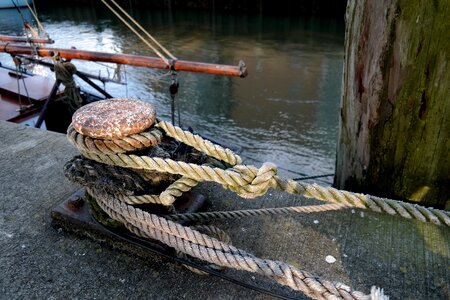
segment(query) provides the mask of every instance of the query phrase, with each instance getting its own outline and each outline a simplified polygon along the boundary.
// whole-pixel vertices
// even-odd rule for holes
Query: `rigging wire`
[[[105,0],[101,0],[111,11],[112,12],[136,35],[151,49],[169,66],[171,65],[171,64],[167,58],[150,43],[134,28],[116,11],[115,12],[114,8],[109,5]]]
[[[18,4],[15,0],[11,0],[12,3],[16,9],[19,14],[20,17],[25,28],[26,30],[27,28],[27,24],[29,24],[25,19],[24,14],[23,16],[22,11],[20,7]],[[31,40],[27,33],[26,36],[28,42],[31,46],[33,49],[33,55],[37,54],[36,53],[36,49],[35,46],[31,41]],[[32,28],[30,24],[29,26],[30,32]]]
[[[97,61],[93,61],[94,63],[109,69],[116,69],[115,67],[111,66],[106,63],[99,62]],[[116,64],[117,66],[120,64]]]
[[[44,33],[47,38],[50,39],[49,34],[48,34],[43,26],[40,21],[37,15],[37,14],[36,8],[33,0],[33,4],[34,10],[32,9],[28,3],[28,1],[25,1],[26,4],[32,15],[36,21],[38,26],[39,30]]]
[[[25,82],[21,66],[21,59],[13,55],[11,55],[16,69],[16,78],[18,94],[19,102],[19,111],[21,111],[25,110],[32,105],[31,101],[27,87],[26,82]],[[28,102],[28,106],[22,105],[21,89],[20,80],[22,80]]]
[[[101,0],[105,6],[107,6],[111,11],[114,14],[137,36],[152,50],[160,57],[170,69],[169,73],[172,77],[171,83],[169,89],[171,101],[172,120],[172,124],[175,124],[175,97],[178,91],[178,82],[176,78],[176,73],[173,67],[174,63],[177,59],[171,52],[164,47],[151,35],[134,19],[115,1],[111,0],[111,3],[143,33],[161,50],[168,56],[165,56],[154,46],[146,39],[118,12],[105,0]],[[181,115],[178,107],[178,120],[179,126],[181,123]]]
[[[130,20],[155,43],[158,46],[172,59],[175,60],[177,59],[171,52],[164,47],[149,33],[134,19],[118,4],[113,0],[110,1]]]
[[[126,65],[124,65],[124,72],[125,84],[126,98],[128,98],[128,83],[127,76]]]

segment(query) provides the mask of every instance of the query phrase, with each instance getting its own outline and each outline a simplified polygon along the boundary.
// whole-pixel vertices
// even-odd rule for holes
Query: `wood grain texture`
[[[347,22],[341,112],[341,123],[337,155],[335,184],[337,188],[368,193],[385,197],[410,200],[442,208],[450,204],[450,100],[450,51],[450,21],[450,1],[365,0],[361,1],[349,1],[346,18]]]

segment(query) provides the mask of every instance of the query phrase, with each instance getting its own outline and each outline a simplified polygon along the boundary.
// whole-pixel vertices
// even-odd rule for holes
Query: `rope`
[[[168,122],[163,121],[159,121],[156,125],[157,127],[162,129],[167,135],[192,147],[208,155],[217,159],[225,162],[231,165],[236,165],[242,163],[242,159],[232,151],[230,149],[224,148],[209,141],[202,138],[201,136],[192,134],[191,132],[182,130],[181,128],[173,125]]]
[[[190,228],[213,237],[220,241],[231,245],[231,239],[229,235],[224,231],[214,226],[208,225],[198,225],[190,227]],[[197,268],[184,264],[183,265],[184,267],[193,272],[197,274],[206,276],[210,274]],[[219,271],[225,269],[222,267],[214,264],[210,264],[206,267]],[[185,259],[188,258],[186,254],[180,251],[175,252],[179,258]]]
[[[164,47],[151,35],[136,21],[118,4],[113,0],[110,1],[129,19],[143,32],[158,46],[171,58],[174,60],[178,59]]]
[[[287,207],[271,208],[228,211],[220,211],[208,212],[192,213],[172,214],[164,216],[166,218],[173,221],[205,222],[206,221],[222,219],[230,219],[274,215],[296,213],[314,213],[343,209],[346,206],[339,204],[326,204],[324,205],[301,206]]]
[[[161,184],[168,181],[173,181],[175,176],[171,175],[151,173],[153,174],[142,174],[128,169],[105,165],[76,156],[65,164],[64,169],[65,176],[72,181],[91,188],[95,188],[113,195],[118,199],[125,203],[134,205],[141,204],[161,204],[167,206],[172,205],[175,200],[185,192],[197,185],[197,182],[189,178],[183,177],[175,181],[167,187],[165,191],[159,195],[144,194],[148,192],[154,192],[160,189]]]
[[[225,170],[204,165],[201,166],[180,161],[152,157],[122,154],[94,153],[78,148],[84,157],[103,163],[128,168],[182,175],[197,181],[211,181],[219,183],[225,188],[232,190],[244,198],[253,198],[265,194],[269,188],[275,188],[285,192],[302,195],[309,198],[338,203],[359,208],[401,216],[408,219],[417,219],[423,222],[431,222],[437,225],[445,225],[450,227],[450,212],[429,208],[394,200],[340,190],[315,184],[310,184],[281,178],[276,175],[277,169],[273,163],[266,163],[259,169],[253,166],[237,165]],[[162,129],[169,135],[213,157],[229,163],[235,162],[239,164],[242,160],[230,150],[223,148],[168,123],[161,120],[156,126]]]
[[[88,165],[78,166],[84,163],[82,159],[76,159],[65,165],[65,172],[70,179],[86,186],[87,193],[95,199],[99,207],[111,218],[122,223],[132,232],[143,237],[156,239],[181,252],[193,257],[215,265],[258,273],[271,278],[280,283],[316,299],[369,299],[367,295],[353,290],[342,284],[322,280],[283,262],[261,259],[229,244],[187,227],[129,205],[129,204],[156,203],[170,206],[184,192],[189,190],[201,181],[215,181],[247,198],[263,195],[270,188],[278,188],[283,187],[285,191],[296,193],[302,190],[300,185],[293,185],[294,181],[284,181],[276,176],[276,166],[268,162],[259,169],[252,166],[241,165],[241,158],[228,149],[216,145],[198,136],[165,122],[161,121],[147,132],[158,132],[159,142],[162,138],[162,132],[231,166],[226,169],[178,161],[167,158],[143,156],[125,153],[129,151],[142,150],[141,146],[146,144],[154,146],[154,136],[139,135],[139,147],[123,146],[125,138],[113,142],[85,137],[75,132],[70,125],[68,132],[68,138],[79,150],[84,157],[111,166],[111,168],[126,168],[117,172],[113,169],[111,173],[117,173],[126,179],[119,189],[109,188],[102,180],[101,171],[95,172],[92,162],[86,161]],[[182,176],[173,182],[159,195],[140,195],[128,194],[129,188],[141,180],[134,176],[140,175],[143,179],[150,179],[149,171]],[[341,208],[343,204],[331,204],[315,207],[297,207],[273,209],[250,210],[239,212],[218,212],[214,215],[208,214],[192,216],[188,214],[178,218],[183,219],[220,217],[225,218],[277,213],[322,211]],[[380,295],[385,299],[380,290],[373,290]],[[138,175],[133,175],[126,173],[132,170]],[[172,213],[168,218],[174,218]],[[83,170],[89,174],[82,174]]]
[[[33,0],[33,4],[34,10],[32,9],[28,3],[28,1],[25,1],[26,4],[32,15],[36,21],[40,30],[45,34],[48,39],[50,38],[48,33],[47,33],[45,29],[39,20],[38,15],[37,17],[37,12],[35,10],[35,5]]]
[[[114,8],[109,5],[105,0],[101,0],[118,18],[137,36],[152,50],[170,67],[170,63],[168,59],[159,51],[152,45],[136,30],[118,13],[114,10]]]
[[[347,206],[354,206],[363,209],[368,209],[379,213],[383,212],[392,215],[398,215],[404,218],[411,219],[416,219],[425,222],[430,222],[439,225],[445,225],[450,228],[450,212],[432,208],[426,208],[422,206],[405,202],[368,195],[340,190],[330,187],[325,187],[315,184],[308,184],[291,180],[282,179],[276,176],[274,178],[277,184],[277,188],[283,191],[295,194],[299,194],[309,198],[313,198],[324,201],[329,201],[343,204]]]
[[[301,291],[311,298],[318,299],[373,299],[360,292],[352,290],[347,286],[340,283],[336,283],[320,279],[305,271],[296,268],[283,262],[257,258],[253,255],[242,250],[201,233],[197,231],[125,204],[107,195],[93,189],[87,188],[88,193],[96,199],[100,207],[112,218],[123,223],[132,232],[146,238],[156,239],[177,250],[204,261],[221,266],[238,270],[243,270],[263,275],[273,279],[279,283],[287,286],[297,291]]]
[[[122,153],[139,150],[157,145],[161,142],[162,137],[162,133],[158,128],[152,127],[143,132],[119,139],[110,140],[94,139],[80,134],[70,125],[67,132],[67,136],[70,142],[76,147],[81,150],[99,154],[107,153],[108,154]]]
[[[61,81],[65,87],[64,93],[68,100],[64,102],[67,104],[68,108],[71,113],[75,112],[77,109],[81,107],[83,100],[81,96],[74,80],[73,76],[77,71],[75,65],[69,62],[62,62],[58,59],[54,59],[54,65],[55,75],[56,79]]]

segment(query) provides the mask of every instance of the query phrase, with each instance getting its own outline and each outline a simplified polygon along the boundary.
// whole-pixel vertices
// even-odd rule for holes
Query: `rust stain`
[[[149,103],[142,101],[131,99],[110,99],[95,102],[84,106],[75,112],[72,118],[72,123],[75,130],[80,134],[94,138],[103,139],[113,139],[122,138],[134,134],[139,133],[150,127],[155,123],[156,117],[156,113],[154,107]]]

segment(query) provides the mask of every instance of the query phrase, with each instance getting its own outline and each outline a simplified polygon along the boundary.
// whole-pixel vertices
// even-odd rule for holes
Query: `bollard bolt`
[[[68,205],[67,203],[68,208],[72,211],[76,211],[80,209],[84,204],[84,199],[78,196],[72,196],[68,201]]]

